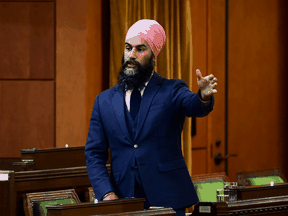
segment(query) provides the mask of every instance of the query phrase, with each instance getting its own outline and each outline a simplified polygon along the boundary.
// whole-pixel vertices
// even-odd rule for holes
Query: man
[[[118,75],[118,84],[110,89],[103,92],[96,97],[91,117],[89,132],[85,149],[86,160],[88,173],[96,198],[100,200],[108,200],[129,197],[142,197],[146,198],[145,207],[154,206],[172,207],[180,215],[185,215],[185,208],[199,202],[183,157],[181,147],[181,134],[186,116],[204,117],[212,111],[214,103],[213,93],[216,93],[217,80],[213,75],[202,77],[200,70],[197,71],[198,84],[200,88],[197,94],[190,91],[185,82],[178,79],[169,79],[163,78],[153,70],[156,58],[165,43],[166,36],[163,28],[157,21],[144,19],[138,21],[130,27],[126,36],[122,66]],[[106,161],[108,157],[108,147],[110,147],[111,157],[111,177],[109,177],[106,167]]]

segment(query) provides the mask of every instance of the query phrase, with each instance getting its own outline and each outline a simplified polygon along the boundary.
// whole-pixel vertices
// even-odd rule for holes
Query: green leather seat
[[[213,181],[195,182],[194,181],[194,185],[197,187],[197,191],[196,191],[200,202],[217,202],[217,196],[216,198],[217,193],[217,189],[224,189],[224,184],[223,180],[211,180]]]
[[[43,208],[40,211],[42,210],[46,216],[47,213],[47,209],[45,207],[46,205],[50,205],[63,204],[63,205],[66,204],[74,204],[75,202],[70,198],[65,198],[65,199],[49,200],[39,202],[40,206],[39,204],[40,208]]]
[[[250,181],[252,185],[261,185],[270,184],[271,180],[272,181],[275,183],[284,183],[284,182],[280,176],[264,176],[262,177],[258,177],[248,178]]]

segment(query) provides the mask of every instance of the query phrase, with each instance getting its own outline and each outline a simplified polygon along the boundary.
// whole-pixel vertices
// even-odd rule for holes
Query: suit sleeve
[[[89,178],[91,182],[96,197],[99,201],[108,191],[114,191],[106,166],[106,162],[108,158],[108,141],[107,136],[103,127],[99,106],[99,96],[97,96],[94,105],[91,116],[90,123],[89,131],[85,148],[85,152],[86,164]]]
[[[184,115],[190,117],[202,117],[206,116],[213,110],[214,102],[214,96],[211,97],[211,101],[209,105],[208,106],[202,103],[200,99],[200,90],[196,93],[191,92],[189,89],[187,85],[184,81],[179,79],[174,79],[176,80],[173,86],[172,91],[172,100],[175,105],[176,110],[182,114],[180,115]]]

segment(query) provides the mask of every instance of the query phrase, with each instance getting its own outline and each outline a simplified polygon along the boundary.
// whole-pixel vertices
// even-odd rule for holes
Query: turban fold
[[[157,56],[163,47],[165,43],[166,39],[165,31],[164,29],[157,21],[153,20],[145,19],[141,19],[143,20],[139,20],[132,25],[127,32],[125,42],[134,37],[137,36],[141,39],[145,39],[146,41],[149,45],[156,58]]]

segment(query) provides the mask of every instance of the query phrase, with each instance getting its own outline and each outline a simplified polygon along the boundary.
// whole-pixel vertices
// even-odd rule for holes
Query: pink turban
[[[145,39],[146,41],[149,45],[156,58],[158,55],[165,43],[166,39],[165,31],[164,29],[157,21],[153,20],[146,19],[142,19],[134,23],[129,29],[126,36],[125,42],[134,37],[137,36],[142,39]]]

